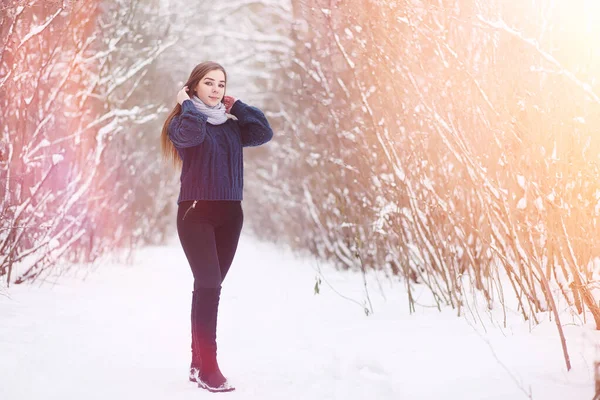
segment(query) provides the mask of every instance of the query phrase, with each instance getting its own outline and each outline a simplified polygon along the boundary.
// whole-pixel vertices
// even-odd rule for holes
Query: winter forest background
[[[342,269],[377,270],[405,287],[413,305],[412,288],[425,285],[434,294],[438,308],[452,307],[461,315],[475,299],[496,310],[514,299],[523,318],[535,325],[540,312],[551,313],[562,338],[559,312],[569,309],[600,329],[599,255],[600,179],[600,50],[600,6],[595,1],[509,0],[235,0],[223,1],[147,0],[2,0],[0,13],[0,276],[5,286],[40,280],[59,263],[88,264],[117,249],[123,254],[148,244],[160,244],[173,234],[179,174],[160,159],[159,131],[180,87],[196,64],[208,59],[222,63],[229,74],[228,93],[264,109],[276,133],[270,145],[246,151],[245,223],[258,237],[334,262]]]

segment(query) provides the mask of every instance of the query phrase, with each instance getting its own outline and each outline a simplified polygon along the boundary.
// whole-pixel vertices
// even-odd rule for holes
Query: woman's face
[[[215,106],[219,104],[224,95],[225,89],[225,76],[222,71],[217,69],[209,72],[201,79],[195,89],[197,95],[207,106]]]

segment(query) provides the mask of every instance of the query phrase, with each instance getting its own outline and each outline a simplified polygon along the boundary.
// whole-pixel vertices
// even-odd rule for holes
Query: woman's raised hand
[[[190,98],[187,92],[188,91],[188,87],[186,85],[184,88],[180,90],[177,94],[177,102],[180,104],[184,103],[182,102],[189,99],[191,99]]]
[[[230,111],[233,105],[237,99],[231,96],[224,96],[223,98],[223,102],[226,108],[226,113],[230,113]]]

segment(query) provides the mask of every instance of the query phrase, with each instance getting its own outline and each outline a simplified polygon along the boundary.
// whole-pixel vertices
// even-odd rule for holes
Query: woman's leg
[[[197,344],[198,318],[199,311],[197,305],[199,304],[200,288],[205,287],[220,287],[221,276],[216,246],[214,228],[209,224],[195,217],[194,213],[189,212],[186,214],[190,206],[186,203],[182,203],[179,208],[177,219],[177,230],[181,244],[191,269],[194,279],[191,310],[191,334],[192,338],[191,345],[192,357],[191,368],[200,368],[200,355]]]
[[[229,220],[215,230],[215,234],[217,253],[219,261],[221,277],[221,281],[224,280],[230,268],[236,252],[243,224],[243,213],[240,202],[236,202],[231,209],[231,216]]]
[[[192,299],[191,321],[192,339],[192,363],[191,367],[199,376],[199,385],[210,390],[232,390],[219,369],[216,359],[216,326],[222,279],[217,250],[217,244],[214,225],[212,220],[206,218],[206,208],[185,214],[189,209],[189,205],[185,204],[179,208],[177,223],[178,233],[183,248],[190,265],[194,278],[194,289]]]
[[[219,287],[222,280],[215,234],[215,229],[211,224],[195,222],[189,219],[190,215],[189,213],[184,221],[178,221],[178,235],[185,254],[188,260],[194,279],[194,291],[198,288],[212,288]]]

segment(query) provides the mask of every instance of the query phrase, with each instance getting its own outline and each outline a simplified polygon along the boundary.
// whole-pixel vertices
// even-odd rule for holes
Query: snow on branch
[[[539,44],[535,39],[525,37],[525,35],[517,30],[510,27],[502,20],[490,21],[479,15],[477,15],[478,20],[487,26],[510,35],[518,39],[533,48],[547,61],[559,69],[559,71],[574,83],[593,99],[596,103],[600,104],[600,98],[592,89],[590,85],[580,80],[570,71],[562,66],[559,61],[550,54],[542,49]]]

